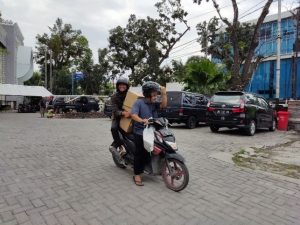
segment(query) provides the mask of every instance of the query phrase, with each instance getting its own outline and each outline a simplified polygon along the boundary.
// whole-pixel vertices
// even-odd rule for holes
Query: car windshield
[[[239,104],[241,99],[241,95],[214,95],[211,101],[214,102],[221,102],[235,104]]]

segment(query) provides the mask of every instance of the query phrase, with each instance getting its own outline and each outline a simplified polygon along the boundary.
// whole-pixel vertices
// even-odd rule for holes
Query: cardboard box
[[[133,120],[130,118],[128,118],[122,117],[120,121],[120,127],[123,131],[127,133],[131,133],[133,129]]]
[[[126,97],[123,104],[123,108],[124,110],[131,109],[133,105],[138,98],[142,98],[144,96],[140,93],[134,92],[129,90],[127,93]]]
[[[125,99],[123,105],[123,109],[129,112],[130,112],[133,105],[137,99],[142,97],[144,96],[140,93],[135,92],[131,91],[128,91]],[[133,124],[133,123],[132,119],[128,118],[126,118],[122,117],[120,122],[120,126],[122,130],[128,133],[132,132]]]

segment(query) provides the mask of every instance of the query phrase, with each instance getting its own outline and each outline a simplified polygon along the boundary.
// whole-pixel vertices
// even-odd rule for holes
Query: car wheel
[[[272,125],[273,126],[269,127],[269,131],[275,131],[276,129],[276,121],[273,117],[272,121]]]
[[[194,129],[196,127],[197,123],[196,118],[194,116],[190,116],[188,119],[187,124],[186,124],[189,129]]]
[[[254,120],[251,120],[249,124],[249,126],[246,131],[249,136],[253,136],[255,134],[256,130],[256,124]]]
[[[215,125],[210,125],[210,130],[214,133],[218,132],[219,129],[220,128]]]

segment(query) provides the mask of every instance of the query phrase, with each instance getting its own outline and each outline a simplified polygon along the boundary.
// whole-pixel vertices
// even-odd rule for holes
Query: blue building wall
[[[266,98],[275,98],[276,80],[276,60],[269,61],[261,62],[254,74],[250,83],[246,88],[247,91],[258,93],[262,95]],[[292,58],[286,59],[281,59],[280,94],[280,99],[286,99],[292,98]],[[297,97],[300,98],[300,58],[297,61]]]
[[[284,18],[281,23],[281,33],[282,37],[281,42],[281,57],[286,56],[285,59],[281,59],[280,88],[280,98],[283,99],[292,98],[292,69],[293,65],[292,61],[293,47],[296,37],[294,22],[292,18]],[[276,61],[273,57],[273,60],[261,62],[254,74],[250,83],[246,88],[247,91],[255,92],[261,94],[267,98],[275,98],[276,80]],[[259,45],[256,50],[256,55],[271,56],[276,56],[277,52],[277,45],[276,41],[277,35],[277,21],[272,21],[262,25],[260,31],[260,41]],[[297,98],[300,98],[300,61],[298,58],[297,63]]]

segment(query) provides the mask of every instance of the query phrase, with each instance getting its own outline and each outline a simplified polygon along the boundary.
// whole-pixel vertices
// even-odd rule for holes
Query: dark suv
[[[201,94],[193,93],[182,91],[169,91],[167,93],[168,99],[167,108],[162,111],[161,114],[168,119],[170,123],[186,123],[187,127],[191,129],[196,127],[199,122],[206,122],[206,115],[208,99],[207,97]]]
[[[272,108],[263,97],[260,96],[253,93],[239,92],[235,92],[230,91],[226,92],[218,92],[213,96],[208,104],[207,113],[207,122],[209,125],[212,132],[216,132],[222,127],[235,128],[239,128],[245,130],[247,134],[253,136],[258,128],[267,128],[271,131],[274,131],[276,128],[276,119],[275,112]]]
[[[55,105],[55,103],[54,102],[55,110],[58,111],[59,113],[66,112],[67,112],[71,110],[78,112],[95,112],[99,110],[99,106],[97,101],[95,98],[87,96],[80,96],[68,102],[64,102],[60,101]]]

